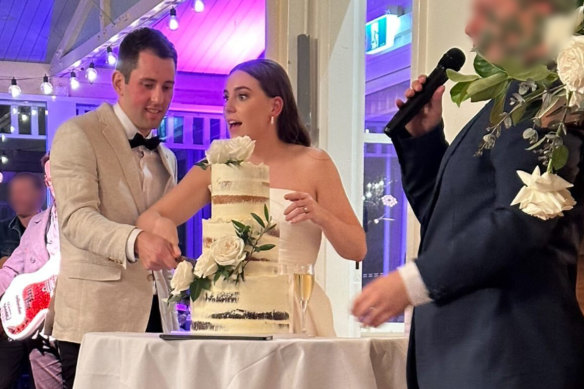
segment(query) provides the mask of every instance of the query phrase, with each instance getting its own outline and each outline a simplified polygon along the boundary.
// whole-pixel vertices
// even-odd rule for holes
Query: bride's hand
[[[326,211],[314,200],[310,194],[302,192],[293,192],[285,195],[284,198],[292,202],[292,203],[284,212],[287,221],[291,223],[298,223],[306,220],[310,220],[318,225],[322,225],[326,214]]]
[[[179,240],[178,237],[177,227],[173,221],[165,217],[159,216],[161,217],[157,217],[150,232],[160,236],[168,241],[174,245],[178,247]]]

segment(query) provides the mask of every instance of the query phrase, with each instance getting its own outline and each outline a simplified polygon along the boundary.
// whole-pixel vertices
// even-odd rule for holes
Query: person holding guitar
[[[20,243],[0,269],[0,296],[4,295],[9,287],[16,287],[14,279],[23,274],[41,273],[41,271],[50,260],[56,266],[51,267],[58,271],[60,259],[59,237],[56,208],[54,204],[46,210],[32,217],[28,222],[28,226],[20,239]],[[43,321],[41,319],[39,325],[34,326],[40,328],[26,328],[26,330],[36,335],[29,338],[22,342],[25,346],[25,350],[29,355],[34,380],[36,389],[62,389],[61,366],[56,347],[48,338],[40,333]],[[45,172],[45,183],[54,201],[54,193],[51,181],[49,154],[40,160]],[[18,368],[1,375],[0,382],[0,388],[10,387],[12,381],[18,373]],[[57,274],[55,270],[53,281]],[[0,309],[4,309],[3,304]]]

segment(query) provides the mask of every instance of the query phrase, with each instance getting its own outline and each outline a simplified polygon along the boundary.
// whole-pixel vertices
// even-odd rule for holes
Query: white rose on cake
[[[206,152],[206,159],[209,164],[222,164],[226,163],[229,159],[229,153],[225,145],[226,140],[217,140],[212,142],[209,148]]]
[[[248,160],[253,152],[255,145],[255,141],[252,140],[247,136],[224,140],[215,140],[206,152],[206,159],[209,164],[224,164],[230,162],[242,162]]]
[[[551,219],[559,216],[563,216],[563,211],[567,211],[572,209],[576,203],[569,190],[573,185],[556,174],[551,174],[546,172],[542,175],[538,165],[532,174],[521,171],[517,172],[521,179],[525,185],[516,196],[511,205],[518,205],[522,211],[532,216],[545,220]]]
[[[219,266],[236,266],[246,259],[246,253],[244,252],[245,242],[237,236],[225,236],[213,242],[208,253]]]
[[[579,105],[583,100],[582,95],[584,95],[584,36],[572,36],[568,43],[560,52],[557,59],[558,71],[558,75],[560,79],[565,85],[568,91],[573,92],[573,97],[569,103],[570,106]]]
[[[237,137],[232,139],[227,142],[226,148],[230,157],[231,161],[244,161],[248,160],[251,156],[253,152],[255,145],[255,141],[251,140],[247,135],[242,137]]]
[[[176,296],[189,289],[191,284],[194,280],[193,267],[191,263],[187,261],[181,261],[178,265],[174,272],[173,276],[170,283],[172,290],[171,294]]]
[[[198,259],[194,268],[194,276],[201,278],[206,278],[211,276],[217,272],[218,268],[217,264],[208,254],[204,253]]]

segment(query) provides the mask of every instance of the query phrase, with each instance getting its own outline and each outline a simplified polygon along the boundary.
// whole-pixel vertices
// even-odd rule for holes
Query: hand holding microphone
[[[407,90],[405,95],[408,100],[404,102],[399,99],[396,103],[399,110],[392,119],[386,126],[384,132],[390,137],[397,129],[405,127],[410,134],[415,137],[420,136],[434,129],[440,122],[442,115],[442,99],[445,89],[443,85],[448,79],[446,72],[447,68],[457,71],[461,68],[465,61],[464,53],[460,49],[452,48],[441,59],[436,67],[429,76],[421,76],[412,83],[412,87]]]

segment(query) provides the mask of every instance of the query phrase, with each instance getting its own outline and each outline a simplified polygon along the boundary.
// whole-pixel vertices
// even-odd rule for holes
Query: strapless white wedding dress
[[[319,251],[323,232],[319,226],[309,221],[293,224],[285,221],[284,211],[292,203],[284,199],[285,195],[293,190],[270,188],[270,212],[280,231],[279,252],[279,261],[284,263],[315,264]],[[306,327],[308,334],[313,336],[332,337],[336,336],[334,328],[331,304],[322,287],[315,281],[313,293],[308,306],[306,316]],[[291,294],[294,308],[293,319],[293,328],[295,333],[301,333],[301,312],[300,305],[294,297],[293,286],[291,284]]]

